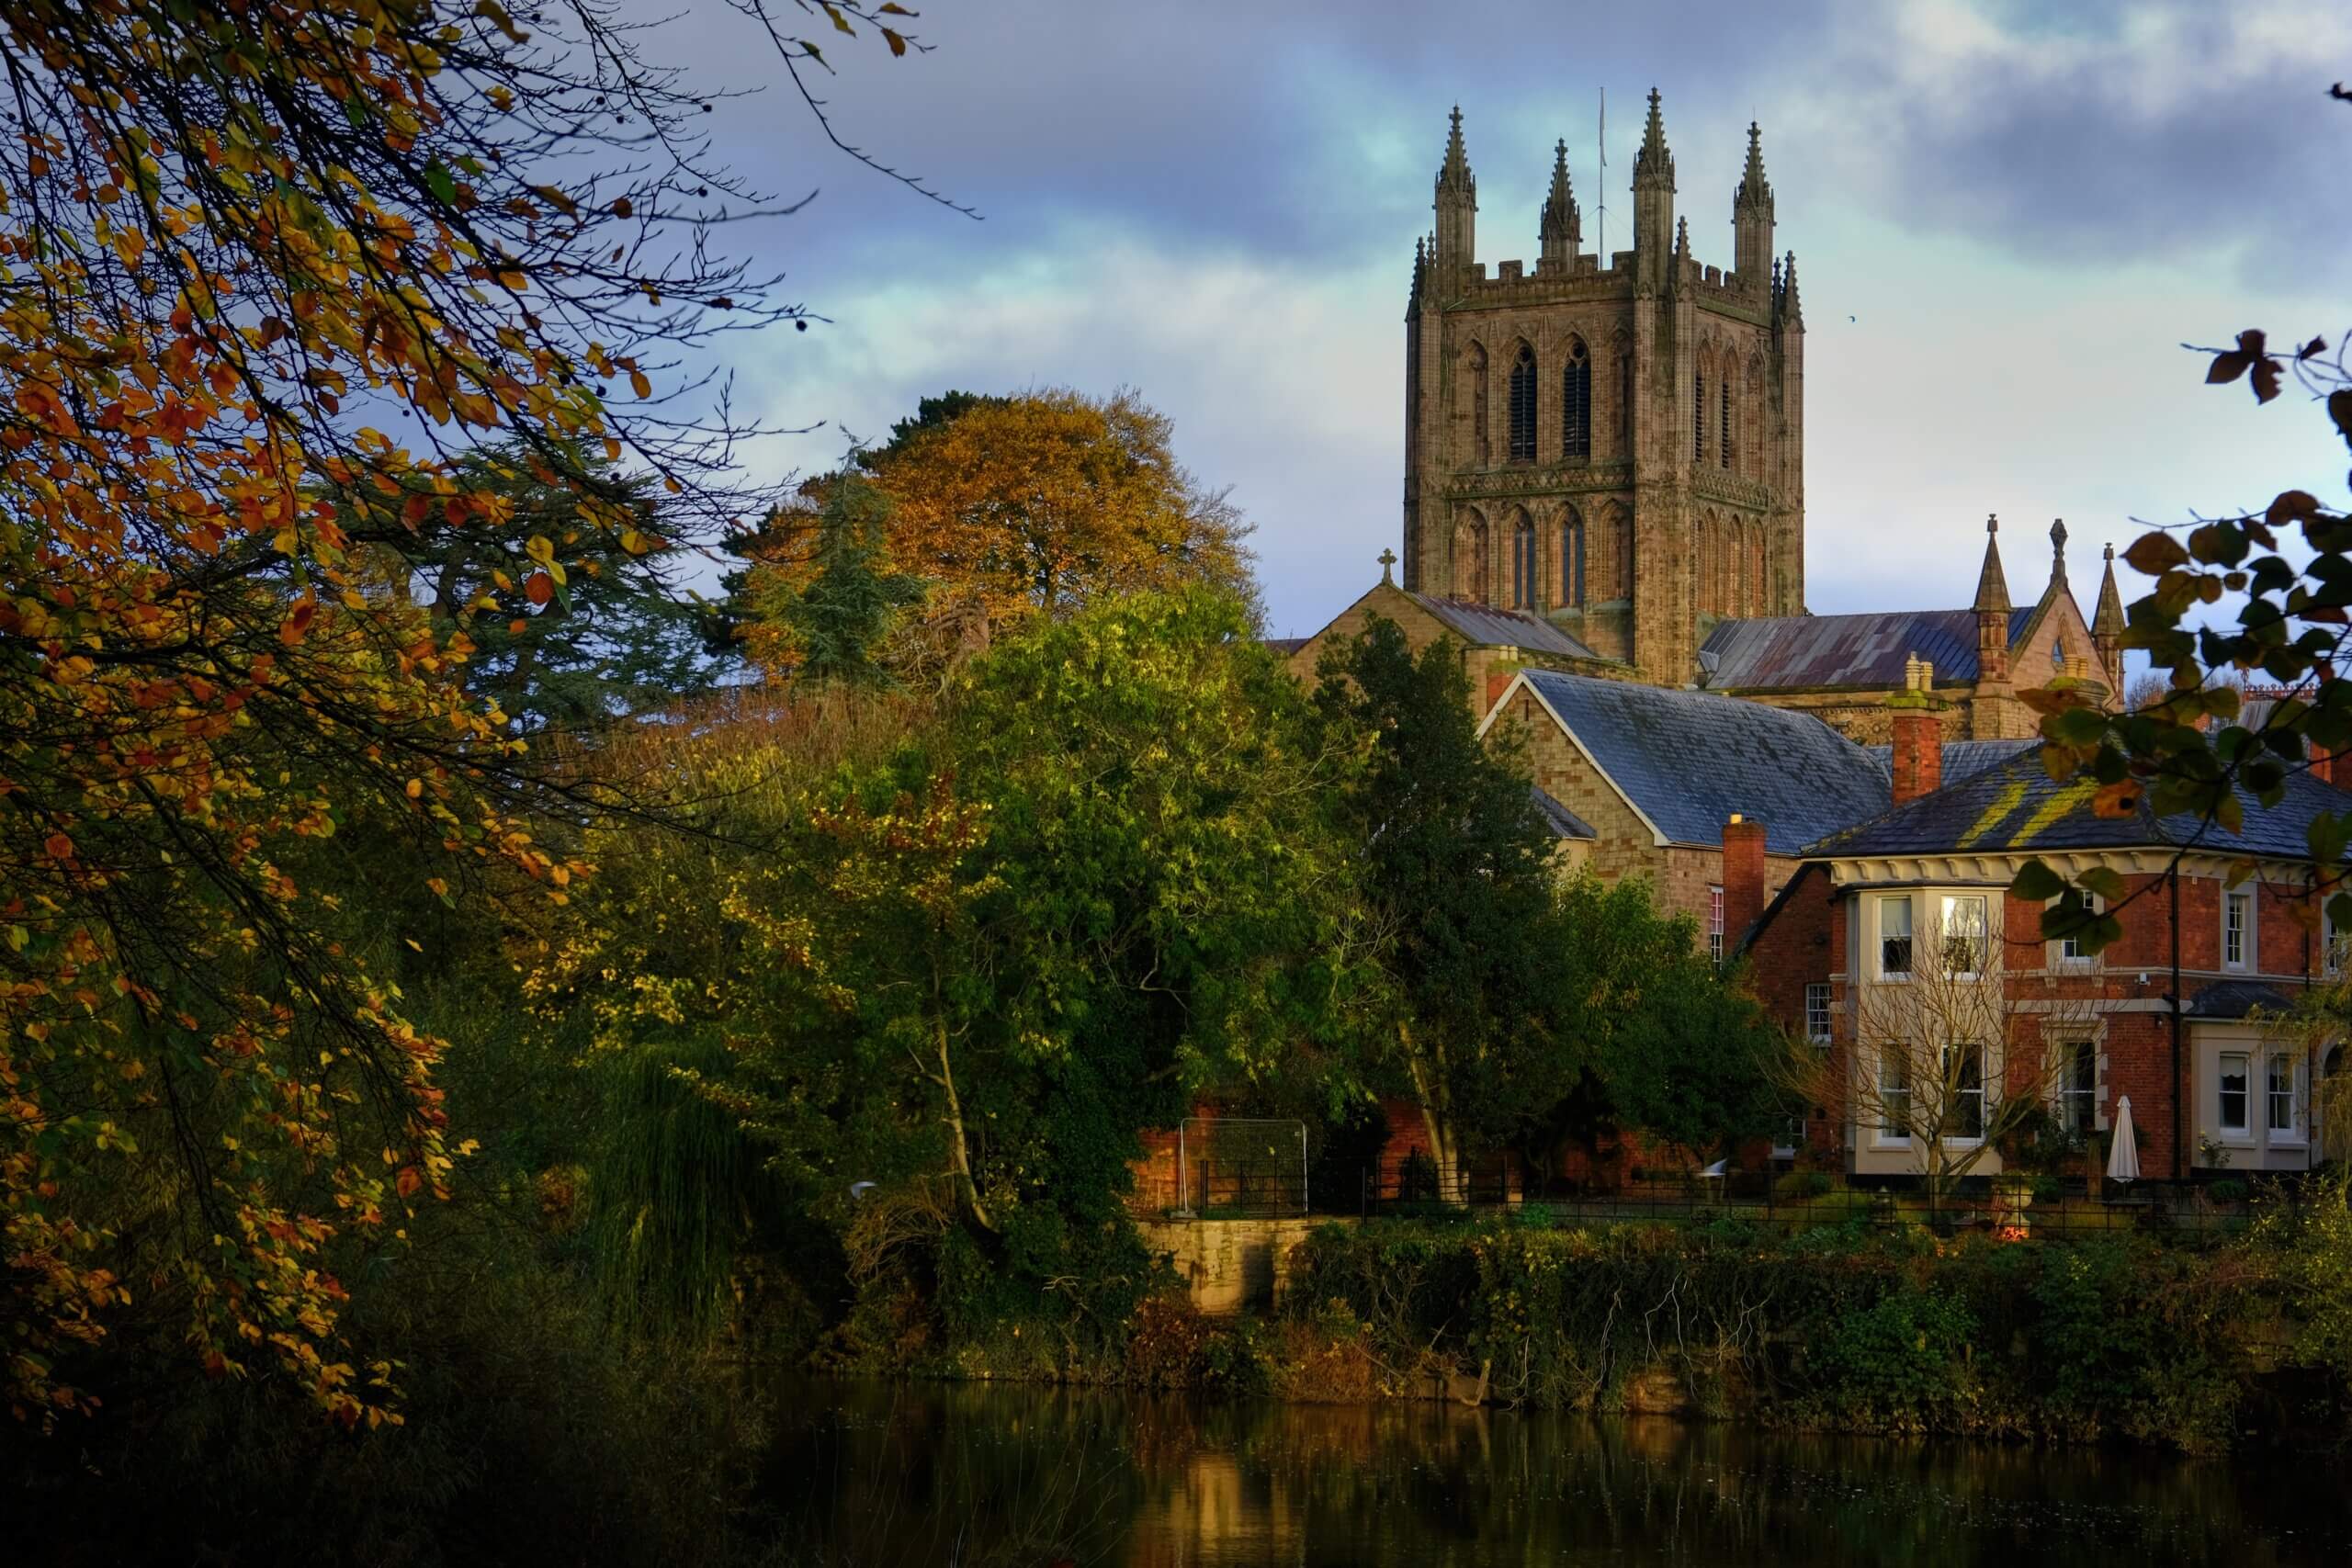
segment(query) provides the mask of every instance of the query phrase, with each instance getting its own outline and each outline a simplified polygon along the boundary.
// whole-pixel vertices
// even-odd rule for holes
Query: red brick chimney
[[[1892,747],[1893,802],[1898,806],[1939,788],[1940,782],[1940,721],[1935,713],[1920,709],[1900,709],[1894,713]]]
[[[1766,834],[1763,823],[1734,812],[1722,831],[1725,951],[1727,954],[1761,915],[1765,902],[1766,863]]]

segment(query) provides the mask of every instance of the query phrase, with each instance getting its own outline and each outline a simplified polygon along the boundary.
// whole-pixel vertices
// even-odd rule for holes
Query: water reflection
[[[1116,1564],[1137,1568],[1396,1563],[1468,1565],[1612,1562],[1737,1563],[2029,1564],[2340,1565],[2352,1558],[2352,1472],[2339,1464],[2278,1458],[2198,1464],[2123,1450],[2072,1450],[1770,1435],[1656,1419],[1598,1421],[1431,1405],[1224,1405],[1079,1390],[813,1384],[792,1391],[768,1491],[789,1533],[837,1564]]]

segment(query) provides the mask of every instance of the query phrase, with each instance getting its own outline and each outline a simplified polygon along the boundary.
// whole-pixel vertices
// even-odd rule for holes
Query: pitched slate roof
[[[1410,593],[1407,596],[1473,647],[1511,646],[1525,651],[1598,661],[1601,657],[1582,642],[1540,616],[1436,595]]]
[[[1980,674],[1974,610],[1961,609],[1730,620],[1717,623],[1698,655],[1709,688],[1719,691],[1829,687],[1902,688],[1906,660],[1914,655],[1931,662],[1939,683],[1973,683]],[[2013,647],[2038,611],[2030,606],[2010,612],[2009,634]]]
[[[1555,838],[1566,840],[1597,840],[1597,830],[1541,787],[1531,786],[1531,793],[1537,809]]]
[[[1770,853],[1791,855],[1831,831],[1884,810],[1891,785],[1886,764],[1815,717],[1734,698],[1530,669],[1523,678],[1622,795],[1671,843],[1719,845],[1724,826],[1733,811],[1763,822]]]
[[[1312,638],[1301,637],[1268,637],[1261,639],[1263,646],[1280,657],[1288,658],[1297,653]]]
[[[1825,836],[1809,852],[1826,857],[2026,850],[2194,846],[2222,853],[2308,859],[2306,827],[2317,813],[2352,811],[2352,795],[2303,773],[2290,776],[2278,806],[2269,808],[2240,791],[2245,828],[2238,834],[2203,824],[2192,814],[2158,818],[2143,801],[2131,816],[2114,818],[2098,817],[2092,805],[2097,785],[2086,780],[2051,781],[2037,751],[2030,749],[1996,765],[1917,798],[1866,822]]]
[[[2020,739],[1949,740],[1942,742],[1940,779],[1944,784],[1955,784],[2042,744],[2038,739]],[[1867,748],[1891,772],[1892,746],[1876,745]]]

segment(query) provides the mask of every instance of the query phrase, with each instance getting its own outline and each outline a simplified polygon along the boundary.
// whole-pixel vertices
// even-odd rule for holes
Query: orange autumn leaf
[[[546,570],[538,570],[532,573],[525,581],[524,590],[527,598],[536,605],[545,605],[554,598],[554,582]]]

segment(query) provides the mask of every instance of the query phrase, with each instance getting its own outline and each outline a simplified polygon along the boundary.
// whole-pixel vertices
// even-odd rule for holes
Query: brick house
[[[1757,993],[1785,1024],[1812,1035],[1853,1092],[1844,1106],[1817,1107],[1812,1143],[1834,1152],[1850,1176],[1918,1174],[1917,1141],[1890,1125],[1868,1075],[1902,1069],[1871,1036],[1890,1015],[1882,1005],[1930,966],[1922,953],[1962,951],[1998,998],[2004,1039],[1944,1044],[1981,1052],[1973,1092],[1997,1099],[2005,1077],[2033,1081],[2065,1125],[2084,1135],[2109,1131],[2119,1097],[2130,1096],[2144,1178],[2305,1169],[2318,1160],[2312,1084],[2346,1068],[2347,1052],[2334,1042],[2308,1048],[2268,1021],[2326,973],[2342,947],[2318,910],[2305,828],[2317,813],[2352,808],[2352,795],[2316,773],[2296,774],[2275,808],[2245,797],[2241,832],[2140,810],[2119,819],[2095,814],[2090,783],[2051,781],[2032,743],[1973,749],[1958,777],[1945,777],[1939,716],[1918,707],[1895,714],[1892,810],[1826,835],[1810,848],[1736,946],[1750,958]],[[2007,891],[2021,864],[2035,856],[2067,876],[2098,865],[2122,877],[2121,939],[2096,957],[2043,936],[2041,907]],[[1732,860],[1740,901],[1762,895],[1752,860]],[[1998,1154],[1987,1150],[1974,1172],[1998,1171]]]
[[[1490,738],[1505,729],[1520,738],[1533,786],[1586,826],[1591,836],[1577,862],[1610,882],[1632,874],[1649,876],[1662,908],[1690,915],[1717,953],[1796,870],[1803,850],[1836,829],[1883,811],[1890,795],[1887,761],[1810,716],[1706,694],[1531,669],[1504,676],[1480,731]],[[1761,881],[1752,905],[1740,906],[1726,877],[1725,821],[1736,813],[1754,829],[1735,852],[1749,856]]]

